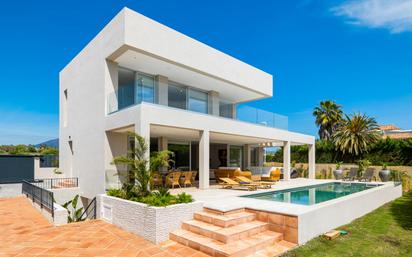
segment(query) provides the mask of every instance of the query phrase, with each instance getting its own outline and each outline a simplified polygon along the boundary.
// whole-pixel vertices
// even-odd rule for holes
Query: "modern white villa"
[[[273,97],[275,93],[272,75],[260,70],[125,7],[103,29],[60,73],[60,169],[65,177],[74,177],[78,183],[78,192],[86,203],[94,201],[96,208],[95,216],[158,244],[170,239],[212,256],[276,256],[315,237],[364,215],[401,195],[402,187],[392,182],[379,182],[363,177],[355,182],[355,174],[350,181],[315,179],[315,136],[288,131],[288,117],[251,107],[247,103],[255,100]],[[153,151],[169,150],[174,153],[172,171],[187,171],[197,174],[191,186],[172,190],[173,194],[188,192],[194,197],[194,202],[173,204],[166,207],[158,207],[107,195],[106,191],[121,184],[121,166],[112,164],[114,157],[128,154],[135,142],[128,132],[135,132],[151,143],[146,157]],[[307,174],[305,178],[291,179],[291,149],[292,145],[308,145]],[[235,183],[249,188],[259,192],[229,189],[215,185],[218,177],[214,176],[223,170],[229,178],[229,171],[241,172],[240,180],[247,170],[251,182]],[[271,168],[265,161],[266,147],[283,147],[283,164]],[[273,171],[279,176],[270,182]],[[160,171],[165,175],[172,172],[166,169]]]
[[[314,178],[314,149],[315,137],[287,131],[287,117],[239,104],[273,96],[273,76],[178,32],[129,9],[125,8],[60,72],[60,166],[67,176],[78,177],[84,196],[91,198],[104,192],[117,170],[111,163],[114,156],[127,154],[129,144],[127,132],[132,130],[150,141],[150,150],[172,150],[175,154],[175,168],[185,167],[189,170],[198,170],[199,189],[209,188],[210,170],[224,166],[246,168],[253,166],[263,166],[264,146],[281,146],[285,148],[284,163],[284,179],[289,180],[290,146],[296,144],[309,144],[309,177]]]

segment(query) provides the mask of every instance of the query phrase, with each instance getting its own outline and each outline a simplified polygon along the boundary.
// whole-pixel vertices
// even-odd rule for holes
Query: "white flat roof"
[[[205,75],[219,79],[250,90],[255,94],[251,100],[256,99],[256,94],[261,94],[260,98],[272,96],[272,90],[273,86],[272,75],[243,62],[209,46],[185,35],[171,28],[159,23],[128,8],[125,8],[118,14],[124,17],[124,23],[125,45],[141,53],[155,57]]]

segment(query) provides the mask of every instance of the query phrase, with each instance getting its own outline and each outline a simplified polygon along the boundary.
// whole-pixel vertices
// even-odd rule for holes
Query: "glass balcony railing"
[[[238,120],[270,127],[288,130],[288,117],[278,114],[246,105],[237,106],[237,110],[236,115]]]
[[[287,130],[288,128],[288,117],[253,107],[244,104],[236,106],[236,111],[233,111],[234,104],[217,98],[219,102],[219,111],[218,116],[224,118],[235,119],[237,120],[260,125]],[[107,96],[107,113],[110,114],[128,107],[139,104],[142,102],[155,103],[156,101],[154,96],[148,96],[137,87],[127,87],[123,87]],[[190,107],[190,105],[186,102],[182,102],[182,106]],[[210,110],[214,108],[206,108]],[[189,111],[196,111],[194,110],[186,110]]]

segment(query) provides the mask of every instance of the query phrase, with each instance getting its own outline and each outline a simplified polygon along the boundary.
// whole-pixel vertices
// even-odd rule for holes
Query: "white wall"
[[[85,197],[92,198],[97,194],[104,192],[105,178],[105,148],[107,143],[105,138],[106,94],[107,90],[115,88],[106,58],[120,48],[124,43],[124,12],[120,12],[61,72],[60,73],[60,130],[59,137],[60,169],[68,176],[79,177],[79,183]],[[63,110],[65,101],[63,92],[66,88],[68,91],[67,110]],[[69,136],[73,141],[73,155],[70,150],[68,142]],[[64,111],[67,111],[67,126],[64,126],[63,118]]]
[[[47,190],[53,192],[53,195],[55,200],[58,204],[62,205],[67,202],[71,200],[77,195],[81,195],[81,191],[79,187],[74,187],[72,188],[51,189]],[[81,203],[79,203],[80,207],[82,207]]]
[[[21,195],[22,191],[22,185],[21,183],[17,183],[15,184],[0,184],[0,198],[11,197],[15,197]]]
[[[114,165],[112,162],[114,157],[128,154],[127,153],[127,141],[128,143],[127,133],[106,132],[106,137],[107,143],[105,149],[105,188],[107,189],[111,188],[115,188],[119,186],[124,178],[121,174],[127,170],[124,165]]]
[[[203,209],[203,202],[196,202],[185,204],[178,204],[165,207],[151,207],[144,204],[105,195],[99,195],[97,198],[97,216],[118,227],[136,234],[154,243],[158,244],[169,239],[169,233],[180,228],[183,221],[192,220],[195,212]]]
[[[62,171],[62,174],[57,174],[54,172],[57,167],[40,167],[40,159],[39,157],[35,157],[34,160],[34,178],[37,179],[57,178],[59,178],[68,177]]]
[[[356,219],[397,198],[402,196],[402,186],[393,186],[393,182],[373,189],[369,189],[361,192],[326,202],[323,204],[318,204],[310,211],[299,215],[298,220],[298,238],[299,244],[303,244],[315,237],[325,233],[330,230],[349,223]]]

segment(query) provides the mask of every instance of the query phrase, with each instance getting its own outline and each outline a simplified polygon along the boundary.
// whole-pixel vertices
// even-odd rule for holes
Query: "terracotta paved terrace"
[[[154,256],[158,257],[177,256],[203,257],[208,256],[193,249],[171,241],[168,241],[158,246],[144,239],[110,224],[100,220],[89,221],[69,224],[63,226],[55,227],[48,222],[31,204],[25,197],[17,197],[15,198],[6,198],[0,199],[0,257],[9,256],[103,256]]]

